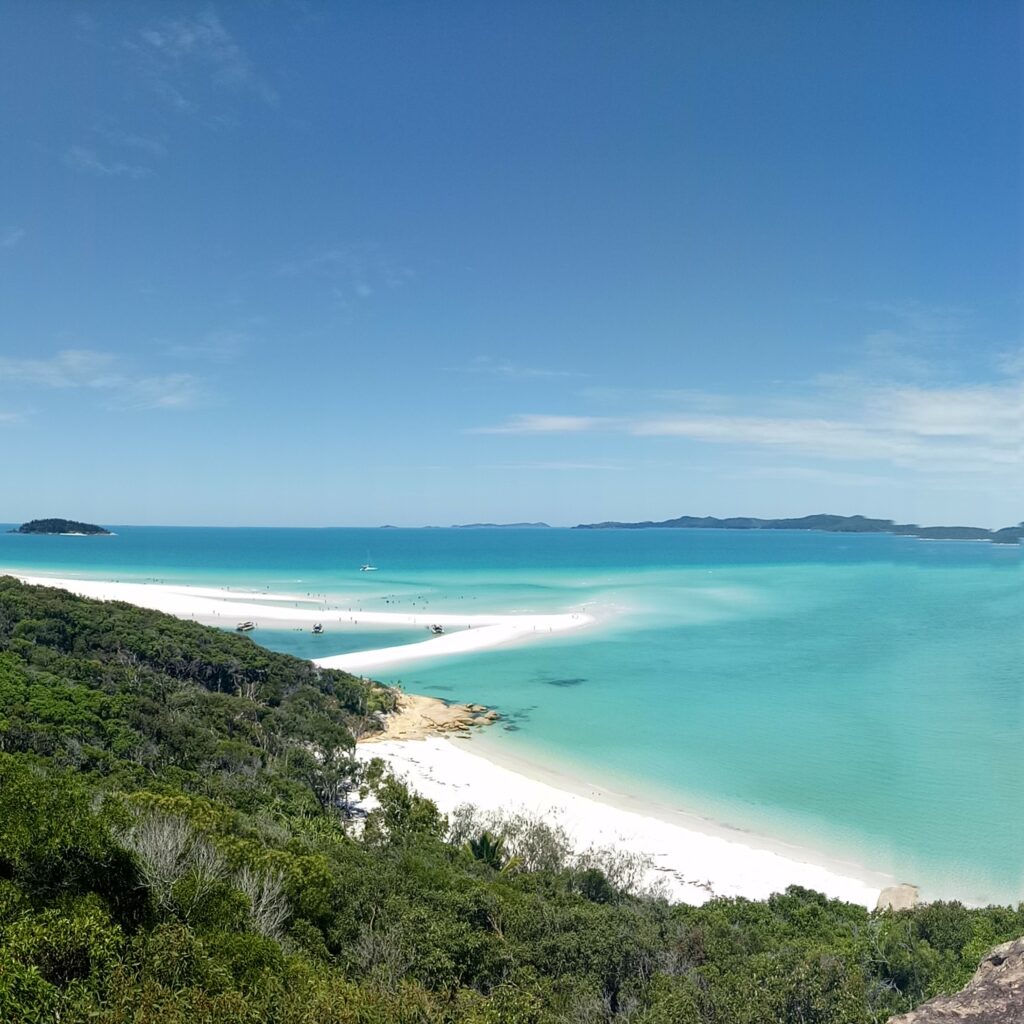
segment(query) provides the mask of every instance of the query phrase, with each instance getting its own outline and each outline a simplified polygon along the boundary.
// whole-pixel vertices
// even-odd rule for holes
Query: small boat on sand
[[[236,627],[236,631],[243,632],[248,632],[254,630],[255,626],[254,622],[250,620],[247,620],[239,623]]]
[[[427,627],[430,632],[434,635],[440,635],[444,633],[444,627],[438,624],[432,624]]]
[[[323,634],[323,627],[321,623],[315,623],[312,628],[312,634]]]

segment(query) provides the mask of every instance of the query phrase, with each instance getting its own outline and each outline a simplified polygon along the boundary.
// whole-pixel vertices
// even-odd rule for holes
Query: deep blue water
[[[1024,565],[1019,548],[879,536],[720,531],[299,530],[116,527],[116,538],[0,537],[0,566],[124,579],[171,580],[310,594],[375,610],[549,611],[588,608],[602,621],[595,629],[381,675],[414,691],[496,705],[507,717],[480,740],[616,788],[653,793],[659,800],[773,837],[790,838],[921,884],[926,896],[955,896],[974,902],[1024,900]],[[422,639],[422,632],[389,628],[346,637],[260,631],[266,645],[306,657]],[[380,568],[375,574],[357,571],[368,557]]]

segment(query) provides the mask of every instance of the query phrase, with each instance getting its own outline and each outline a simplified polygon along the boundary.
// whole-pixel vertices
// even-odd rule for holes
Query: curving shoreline
[[[653,865],[650,882],[662,881],[671,899],[700,904],[716,895],[761,899],[794,883],[872,908],[896,879],[854,865],[829,862],[812,851],[748,835],[686,813],[659,808],[639,796],[608,793],[585,782],[466,741],[468,730],[489,720],[486,707],[453,704],[431,697],[402,694],[398,715],[388,716],[383,733],[359,743],[360,757],[382,757],[393,771],[447,814],[464,802],[492,811],[523,810],[552,817],[565,827],[577,847],[616,845],[648,857]],[[582,612],[547,615],[459,615],[366,611],[325,607],[322,602],[291,595],[180,585],[53,577],[16,571],[8,573],[29,584],[56,587],[100,600],[118,600],[211,625],[252,618],[267,626],[311,626],[316,622],[350,627],[365,624],[424,626],[434,623],[458,630],[417,643],[316,659],[317,665],[354,671],[437,656],[447,656],[518,642],[542,641],[549,634],[593,625],[595,619]]]
[[[381,757],[395,774],[448,815],[466,802],[488,812],[523,812],[545,818],[565,828],[578,852],[592,846],[615,846],[647,857],[652,865],[647,878],[648,884],[662,884],[669,899],[697,905],[717,896],[764,899],[794,883],[873,910],[897,879],[856,865],[828,861],[814,851],[740,832],[694,816],[649,804],[643,796],[616,795],[511,756],[500,756],[474,739],[433,734],[417,740],[387,738],[359,745],[356,752],[365,759]]]

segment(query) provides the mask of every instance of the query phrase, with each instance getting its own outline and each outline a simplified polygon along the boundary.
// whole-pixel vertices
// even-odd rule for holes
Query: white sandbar
[[[12,571],[7,573],[28,584],[57,587],[85,597],[122,601],[211,625],[225,626],[248,620],[269,628],[310,628],[318,622],[326,631],[364,626],[384,627],[407,626],[425,629],[432,625],[455,631],[408,644],[317,658],[316,665],[356,672],[434,657],[449,656],[508,644],[542,639],[547,635],[587,626],[595,620],[583,611],[554,614],[457,614],[440,612],[420,613],[367,611],[327,604],[321,599],[295,595],[160,583],[142,583],[42,576]]]

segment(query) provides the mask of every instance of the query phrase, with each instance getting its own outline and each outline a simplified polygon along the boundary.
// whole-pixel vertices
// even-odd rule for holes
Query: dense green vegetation
[[[111,535],[109,531],[99,526],[66,519],[52,518],[30,521],[9,532],[24,534],[60,534]]]
[[[95,602],[1,578],[0,583],[0,1020],[16,1024],[58,1021],[79,1024],[229,1024],[270,1021],[286,1024],[534,1024],[620,1022],[643,1024],[873,1021],[964,984],[987,947],[1024,932],[1024,907],[970,910],[954,903],[876,914],[795,887],[764,902],[716,900],[701,908],[674,906],[637,891],[629,858],[572,856],[557,828],[519,818],[486,823],[468,811],[449,822],[374,764],[363,770],[353,758],[353,733],[371,728],[392,695],[360,680],[261,649],[249,640],[122,604]],[[359,789],[377,794],[369,815],[353,814],[350,797]]]

